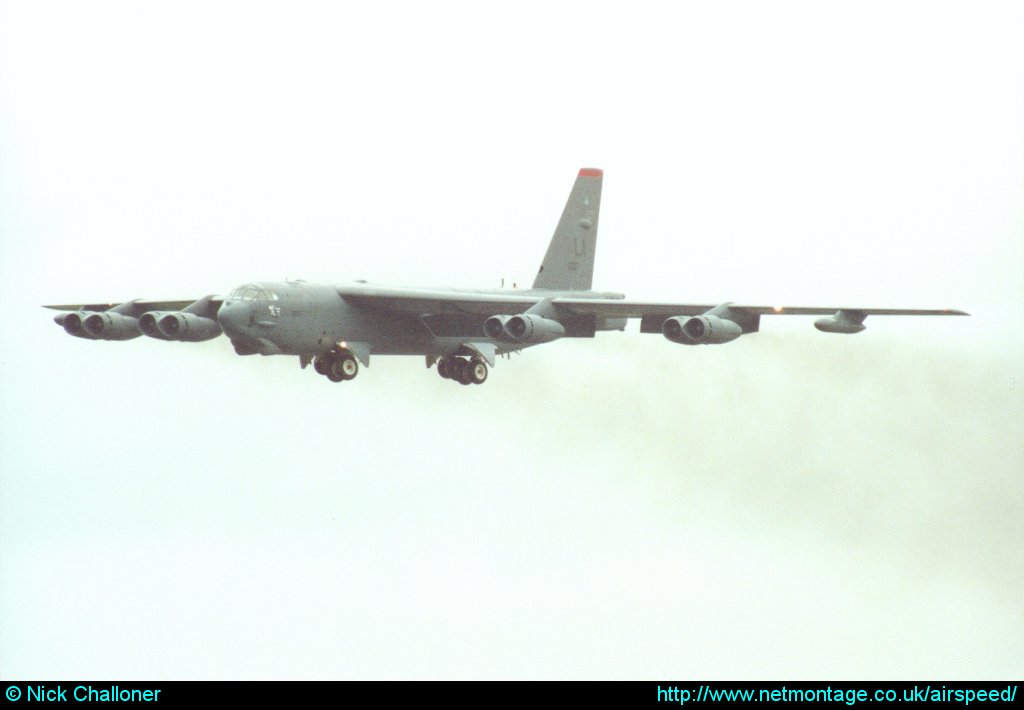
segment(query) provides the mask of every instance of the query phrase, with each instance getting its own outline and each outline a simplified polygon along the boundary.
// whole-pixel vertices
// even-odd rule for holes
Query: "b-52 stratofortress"
[[[593,338],[598,331],[624,330],[628,318],[640,318],[640,333],[658,333],[680,345],[723,344],[759,330],[763,315],[819,315],[814,327],[828,333],[854,334],[864,330],[866,317],[873,315],[968,315],[962,311],[845,307],[791,307],[720,303],[667,303],[626,300],[623,294],[591,290],[598,228],[603,171],[586,167],[580,170],[531,289],[460,290],[376,286],[362,281],[337,285],[300,281],[256,282],[239,286],[225,297],[210,295],[194,300],[168,301],[132,300],[117,304],[85,304],[45,306],[63,312],[53,319],[70,335],[93,340],[127,340],[143,335],[160,340],[196,342],[227,335],[238,355],[297,355],[303,368],[312,363],[316,372],[337,383],[355,378],[361,365],[369,366],[371,355],[415,355],[424,357],[428,368],[436,364],[440,376],[466,385],[484,383],[498,356],[564,338]]]

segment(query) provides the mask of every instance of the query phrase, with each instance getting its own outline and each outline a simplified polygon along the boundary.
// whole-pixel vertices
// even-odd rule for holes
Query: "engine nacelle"
[[[92,335],[85,330],[83,322],[83,312],[69,312],[67,313],[62,313],[54,317],[54,322],[59,325],[70,335],[87,339],[96,339],[96,336]]]
[[[487,337],[493,339],[501,339],[505,338],[505,325],[512,316],[502,315],[497,315],[487,319],[484,324],[484,332]]]
[[[721,344],[738,338],[743,332],[742,327],[735,322],[712,315],[702,315],[690,317],[675,317],[665,320],[662,326],[663,335],[669,340],[676,343],[691,345],[704,344]]]
[[[565,336],[565,328],[557,321],[535,315],[524,314],[511,317],[504,324],[504,334],[507,339],[518,342],[529,343],[542,343],[552,341]]]
[[[153,311],[143,314],[138,320],[138,327],[145,336],[163,340],[169,339],[160,330],[158,324],[159,319],[169,314],[167,312]]]
[[[220,325],[214,320],[190,313],[178,312],[165,312],[153,311],[142,315],[138,322],[139,329],[147,336],[165,340],[197,342],[213,339],[220,335],[222,331]]]
[[[82,330],[91,338],[105,340],[128,340],[138,337],[142,334],[139,328],[137,319],[120,313],[98,312],[89,315],[81,321]]]

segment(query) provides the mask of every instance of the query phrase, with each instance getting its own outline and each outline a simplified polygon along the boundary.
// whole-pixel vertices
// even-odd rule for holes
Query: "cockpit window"
[[[278,295],[273,289],[267,289],[254,285],[247,285],[236,288],[228,297],[228,300],[241,300],[245,301],[260,300],[278,300]]]
[[[233,291],[229,298],[233,300],[254,300],[255,298],[256,289],[251,286],[241,286]]]

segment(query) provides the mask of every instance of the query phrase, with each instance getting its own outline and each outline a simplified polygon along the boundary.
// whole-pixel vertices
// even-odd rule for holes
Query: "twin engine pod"
[[[221,327],[216,320],[185,312],[148,312],[137,318],[114,311],[78,311],[59,314],[53,318],[69,335],[86,339],[119,341],[132,339],[144,335],[162,340],[196,342],[209,340],[221,335]]]
[[[731,341],[743,334],[743,328],[735,322],[712,315],[702,315],[689,317],[674,317],[664,320],[662,327],[662,332],[665,338],[676,343],[689,345],[708,344],[719,344]]]
[[[501,315],[488,318],[484,325],[484,332],[490,339],[505,340],[527,344],[533,344],[549,342],[565,336],[565,328],[558,321],[529,314],[512,316]]]
[[[138,320],[138,328],[147,336],[163,340],[193,342],[198,342],[213,339],[220,335],[222,331],[220,326],[215,320],[190,313],[180,312],[167,312],[153,311],[143,314]]]
[[[109,312],[72,312],[56,316],[54,320],[70,335],[87,339],[108,340],[127,340],[135,338],[141,335],[137,319],[122,314]]]

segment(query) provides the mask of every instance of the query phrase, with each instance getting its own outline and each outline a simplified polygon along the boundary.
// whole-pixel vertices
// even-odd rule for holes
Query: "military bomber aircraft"
[[[129,340],[143,335],[161,340],[199,342],[226,335],[239,355],[296,355],[304,369],[312,362],[315,371],[335,383],[355,378],[361,364],[368,367],[371,355],[415,355],[424,357],[427,368],[436,364],[439,375],[464,385],[484,383],[497,356],[564,338],[592,338],[597,331],[624,330],[628,318],[639,318],[641,333],[660,333],[671,342],[685,345],[722,344],[759,330],[762,315],[819,315],[814,327],[828,333],[854,334],[864,330],[867,315],[967,315],[964,311],[846,307],[787,307],[726,303],[714,304],[645,302],[626,300],[623,294],[591,291],[603,176],[601,169],[581,168],[531,289],[460,290],[377,286],[361,281],[336,285],[300,281],[256,282],[240,286],[226,295],[176,301],[132,300],[117,304],[82,304],[45,306],[62,312],[53,319],[71,336],[97,340]]]

